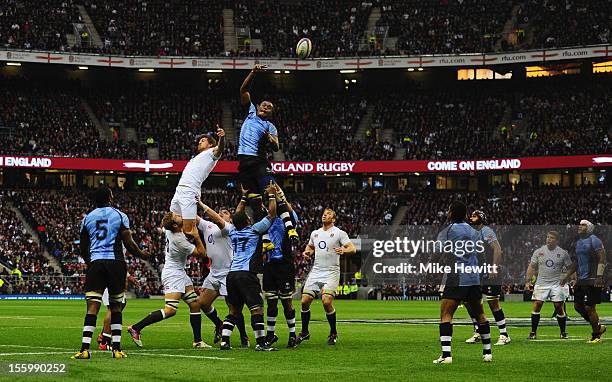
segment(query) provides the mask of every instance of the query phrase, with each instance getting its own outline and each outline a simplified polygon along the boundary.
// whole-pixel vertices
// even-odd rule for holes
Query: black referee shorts
[[[100,292],[107,288],[108,288],[109,295],[115,295],[124,292],[126,283],[127,269],[125,261],[121,260],[95,260],[89,264],[86,275],[85,290],[87,292],[96,291]]]
[[[259,307],[263,307],[264,302],[261,293],[261,288],[259,279],[255,273],[247,271],[233,271],[228,273],[226,280],[227,294],[226,301],[240,310],[244,304],[251,310]]]
[[[252,193],[256,193],[263,194],[264,187],[271,182],[269,181],[274,181],[274,173],[272,169],[271,163],[267,160],[258,156],[242,155],[238,155],[239,163],[239,168],[238,166],[239,173],[238,178],[243,188],[248,190]]]
[[[292,262],[283,258],[280,260],[273,260],[265,264],[263,275],[263,290],[266,292],[277,292],[281,294],[287,294],[295,292],[295,269]]]

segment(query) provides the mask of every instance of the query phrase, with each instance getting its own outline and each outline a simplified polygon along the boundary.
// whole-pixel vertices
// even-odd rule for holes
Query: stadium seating
[[[33,50],[43,50],[66,51],[71,49],[66,38],[66,34],[73,33],[72,23],[80,22],[80,16],[74,0],[57,1],[51,0],[0,0],[0,47]]]
[[[359,44],[364,35],[372,3],[355,0],[346,1],[332,0],[319,0],[284,2],[280,1],[266,2],[255,0],[241,0],[228,2],[233,7],[235,24],[240,27],[249,27],[251,39],[262,39],[263,51],[253,51],[241,52],[249,55],[279,57],[295,57],[295,45],[300,38],[307,37],[316,42],[313,46],[312,57],[334,57],[355,55],[359,50]]]
[[[0,191],[0,263],[7,267],[12,271],[16,269],[21,272],[21,276],[38,275],[52,275],[54,272],[48,261],[43,255],[43,250],[35,240],[28,233],[16,214],[8,205],[8,201],[12,199],[14,195],[11,191]]]
[[[582,0],[550,1],[527,0],[520,2],[519,22],[527,24],[533,28],[533,42],[526,47],[535,48],[543,48],[564,47],[597,44],[609,44],[612,40],[612,14],[610,10],[611,4],[609,0],[597,1]]]
[[[513,1],[459,0],[427,1],[411,0],[381,0],[382,18],[377,22],[378,26],[389,26],[389,35],[398,38],[397,45],[397,52],[403,54],[454,53],[489,52],[495,50],[495,44],[500,38],[504,24],[510,18],[513,5]]]
[[[169,2],[162,0],[153,0],[143,1],[133,0],[121,2],[110,0],[84,0],[87,11],[92,18],[104,44],[103,53],[154,56],[218,56],[223,52],[222,19],[222,1],[207,1],[203,3],[184,0]]]
[[[138,134],[139,146],[143,145],[147,138],[152,137],[159,148],[160,158],[167,159],[189,159],[194,152],[195,144],[195,137],[199,134],[216,131],[216,125],[221,123],[221,114],[220,95],[213,92],[206,92],[196,87],[190,88],[157,83],[133,85],[129,88],[109,88],[99,91],[94,91],[88,96],[88,100],[94,109],[98,118],[110,123],[121,123],[127,128],[134,128]],[[235,147],[230,145],[226,150],[227,156],[234,155]]]

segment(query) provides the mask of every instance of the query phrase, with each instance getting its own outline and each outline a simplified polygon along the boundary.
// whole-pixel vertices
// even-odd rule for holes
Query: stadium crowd
[[[334,57],[355,55],[359,50],[361,40],[365,35],[368,19],[372,5],[372,1],[351,0],[347,1],[333,0],[318,0],[294,2],[284,2],[280,1],[266,2],[255,0],[240,0],[238,1],[228,1],[228,7],[232,7],[234,12],[234,21],[237,27],[248,27],[251,39],[261,39],[263,50],[259,51],[248,47],[243,51],[237,53],[247,55],[277,57],[295,57],[295,43],[303,37],[307,37],[314,41],[312,55],[316,57]]]
[[[93,21],[103,43],[103,48],[95,50],[101,53],[153,56],[220,56],[224,49],[223,40],[222,1],[208,1],[204,4],[186,0],[181,0],[170,2],[162,0],[149,0],[145,1],[133,0],[121,2],[110,0],[82,0]]]
[[[565,47],[598,44],[609,44],[612,40],[612,15],[610,11],[612,4],[610,0],[593,1],[585,0],[565,0],[559,1],[543,0],[527,0],[519,2],[518,22],[530,25],[533,29],[533,41],[528,47],[535,48]]]
[[[314,42],[312,56],[317,57],[394,54],[430,54],[488,52],[515,48],[502,39],[505,25],[510,21],[516,21],[512,33],[519,29],[523,32],[517,48],[541,48],[611,43],[610,1],[566,0],[561,1],[517,0],[488,1],[484,0],[443,0],[439,1],[397,0],[320,0],[308,1],[210,0],[204,5],[184,0],[169,2],[161,0],[131,0],[123,3],[113,0],[66,0],[62,1],[2,0],[0,4],[0,47],[11,48],[153,56],[244,56],[295,57],[294,45],[301,37],[308,37]],[[234,27],[244,36],[235,41],[241,44],[235,50],[224,44],[224,9],[232,10]],[[101,41],[94,44],[89,32],[68,41],[67,35],[75,33],[74,24],[86,24],[78,6],[83,8],[93,23]],[[371,17],[373,8],[380,11],[380,18]],[[533,30],[532,37],[526,40],[524,30]],[[396,44],[386,42],[385,38],[396,38]],[[255,44],[253,40],[261,40],[261,49]]]
[[[65,0],[61,1],[51,0],[0,0],[0,47],[30,50],[46,50],[63,51],[70,50],[66,35],[73,33],[72,23],[82,22],[74,0]]]
[[[381,0],[381,17],[376,24],[380,27],[388,27],[389,36],[398,38],[396,50],[389,53],[412,54],[490,52],[495,50],[495,44],[500,38],[505,22],[510,19],[513,6],[513,1],[462,0],[424,1],[414,0]]]
[[[156,83],[144,84],[138,83],[128,88],[107,88],[94,90],[87,98],[99,119],[111,124],[119,123],[122,127],[135,129],[138,134],[139,147],[143,147],[145,142],[150,141],[149,145],[158,145],[160,158],[167,159],[187,159],[193,154],[196,136],[200,134],[215,131],[217,124],[221,125],[221,112],[220,95],[213,92],[205,92],[197,88],[174,87],[170,84],[164,83]],[[226,150],[227,154],[234,155],[235,145],[231,144]],[[146,156],[146,150],[138,153]]]

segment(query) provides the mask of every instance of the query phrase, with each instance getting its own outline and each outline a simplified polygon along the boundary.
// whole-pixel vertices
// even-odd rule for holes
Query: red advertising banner
[[[587,168],[596,167],[612,167],[612,154],[608,155],[592,155],[533,157],[493,159],[453,160],[411,160],[389,161],[349,161],[327,162],[275,162],[271,164],[275,173],[297,174],[319,173],[324,174],[367,173],[402,173],[417,172],[428,173],[435,172],[442,173],[465,172],[502,171],[541,169]],[[139,160],[101,159],[52,157],[0,156],[0,167],[7,168],[28,168],[51,169],[109,171],[130,172],[176,173],[182,171],[188,161]],[[220,161],[212,172],[217,173],[238,173],[238,161]]]

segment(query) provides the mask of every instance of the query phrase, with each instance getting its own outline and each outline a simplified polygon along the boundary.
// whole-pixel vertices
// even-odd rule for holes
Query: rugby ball
[[[311,53],[312,47],[312,43],[310,39],[306,38],[302,38],[297,44],[296,49],[296,54],[299,59],[305,59],[309,57]]]

